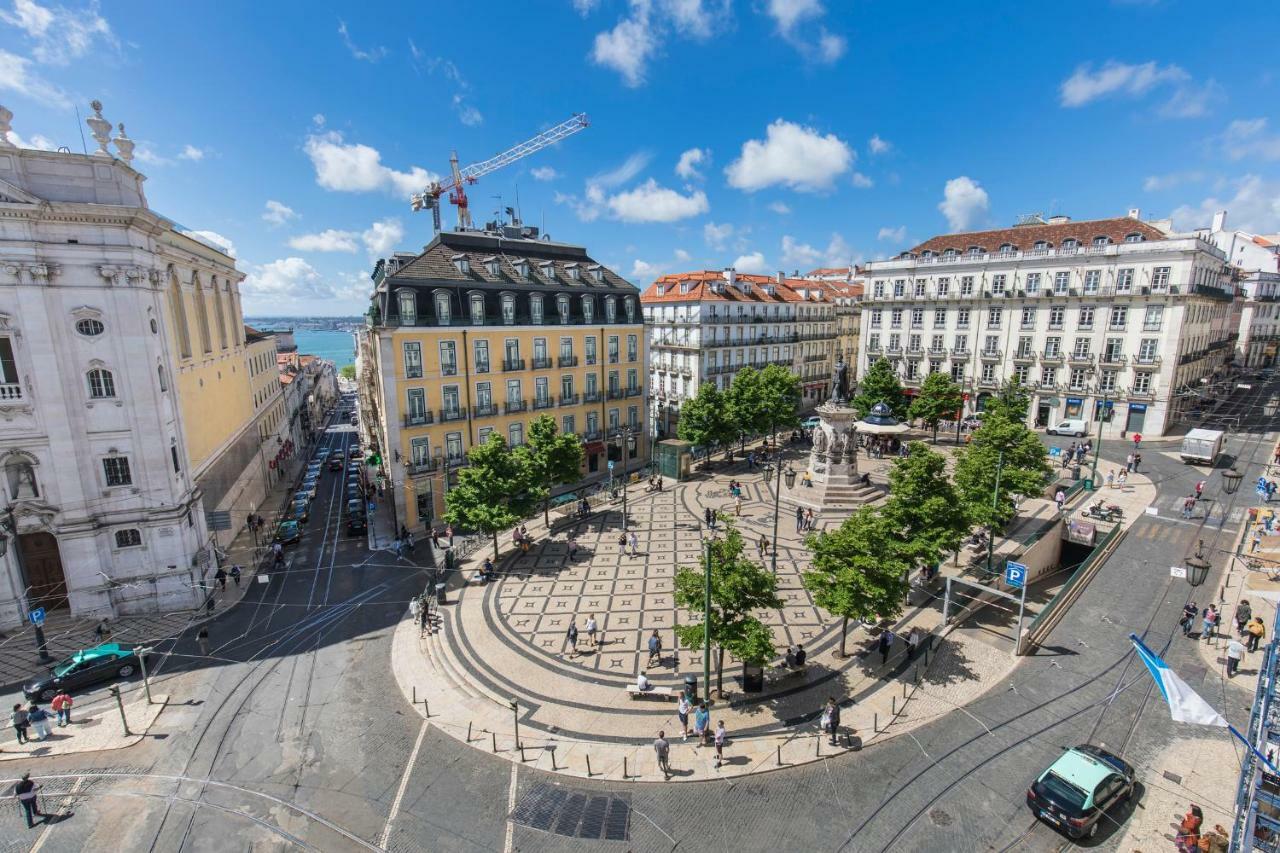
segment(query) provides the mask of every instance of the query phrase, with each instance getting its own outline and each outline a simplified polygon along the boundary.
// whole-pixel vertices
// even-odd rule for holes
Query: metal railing
[[[504,359],[502,363],[502,368],[504,372],[521,371],[525,369],[526,363],[524,359]]]
[[[425,412],[405,414],[403,417],[403,427],[407,428],[412,427],[429,425],[435,422],[433,412],[428,411]]]

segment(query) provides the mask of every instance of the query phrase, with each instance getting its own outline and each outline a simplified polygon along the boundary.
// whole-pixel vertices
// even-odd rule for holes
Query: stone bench
[[[626,689],[631,699],[657,696],[666,699],[671,699],[678,695],[674,689],[669,687],[652,686],[646,690],[642,690],[636,685],[626,685]]]

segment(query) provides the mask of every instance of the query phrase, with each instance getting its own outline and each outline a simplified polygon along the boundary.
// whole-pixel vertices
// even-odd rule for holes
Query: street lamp
[[[1244,476],[1234,465],[1222,474],[1223,482],[1223,490],[1228,495],[1232,495],[1236,493]]]
[[[636,445],[636,439],[633,427],[628,425],[621,428],[615,437],[615,445],[621,450],[622,460],[622,531],[625,535],[627,531],[627,492],[629,456],[633,453]]]
[[[1104,390],[1101,406],[1098,411],[1098,432],[1097,443],[1095,447],[1089,483],[1091,491],[1096,491],[1098,487],[1097,478],[1097,471],[1102,441],[1102,428],[1106,418],[1110,403],[1109,390]],[[1096,373],[1094,368],[1089,368],[1088,374],[1091,379]]]
[[[1206,580],[1210,569],[1210,565],[1203,555],[1203,540],[1199,540],[1195,556],[1186,559],[1187,577],[1188,583],[1193,587],[1200,587]]]
[[[773,522],[773,536],[771,560],[772,573],[776,578],[777,572],[778,528],[779,520],[781,483],[784,476],[789,490],[795,485],[796,473],[789,464],[784,474],[782,468],[781,452],[779,448],[776,466],[778,475],[775,490],[775,502]]]

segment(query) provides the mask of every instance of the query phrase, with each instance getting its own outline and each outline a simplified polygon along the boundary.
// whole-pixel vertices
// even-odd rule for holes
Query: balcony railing
[[[627,387],[625,393],[626,397],[634,397],[642,395],[642,387],[637,386],[635,387]]]
[[[504,359],[502,363],[502,368],[504,372],[523,371],[526,363],[524,359]]]
[[[1150,399],[1154,398],[1155,394],[1154,388],[1149,388],[1145,390],[1139,390],[1136,388],[1130,388],[1128,392],[1128,397],[1132,399]]]
[[[533,403],[533,409],[536,410],[551,408],[554,404],[552,397],[535,397]]]
[[[616,400],[623,399],[624,395],[622,388],[609,388],[607,394],[607,400]]]
[[[559,405],[562,407],[576,406],[580,404],[580,395],[575,394],[573,395],[561,395],[559,399]]]
[[[1127,358],[1124,354],[1104,352],[1100,357],[1100,365],[1107,365],[1121,366],[1127,363]]]
[[[403,426],[406,428],[433,424],[434,420],[433,412],[410,413],[403,416]]]
[[[558,359],[558,366],[561,368],[569,368],[578,366],[578,356],[560,356]]]
[[[481,362],[476,362],[474,369],[475,374],[481,374],[490,372],[490,362],[486,360]]]
[[[1135,366],[1157,366],[1161,364],[1161,356],[1157,355],[1145,356],[1140,354],[1134,357]]]
[[[513,401],[506,401],[504,404],[504,410],[505,414],[511,414],[526,411],[528,407],[526,400],[515,400]]]
[[[584,402],[589,403],[596,403],[601,401],[602,397],[601,391],[587,391],[583,396]]]
[[[1001,350],[989,350],[983,349],[980,354],[980,358],[985,361],[997,361],[1001,359],[1003,354]]]
[[[542,358],[535,358],[532,359],[532,368],[535,370],[550,369],[552,366],[552,359],[548,357]]]
[[[1018,362],[1033,362],[1036,358],[1035,352],[1031,350],[1019,350],[1014,353],[1012,357],[1013,361]]]
[[[464,420],[467,416],[467,409],[464,407],[453,409],[442,409],[439,413],[439,421],[442,423]]]
[[[1092,353],[1078,353],[1072,352],[1069,357],[1069,362],[1073,365],[1093,365],[1094,357]]]
[[[1041,354],[1040,359],[1041,363],[1050,364],[1060,364],[1064,361],[1064,355],[1060,352],[1050,353],[1046,352]]]
[[[421,462],[411,462],[406,467],[407,473],[412,476],[420,475],[432,472],[438,469],[440,459],[429,459]]]
[[[473,410],[473,416],[477,418],[484,417],[490,417],[498,415],[498,409],[497,404],[489,403],[476,405]]]
[[[593,430],[586,430],[581,435],[584,440],[589,442],[598,441],[603,438],[603,433],[598,429]]]

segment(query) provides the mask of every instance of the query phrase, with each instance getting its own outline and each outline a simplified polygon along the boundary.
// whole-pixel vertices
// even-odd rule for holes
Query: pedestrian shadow
[[[44,817],[43,824],[47,826],[55,825],[74,817],[75,811],[68,811],[66,812],[60,812],[56,814],[45,813]]]

